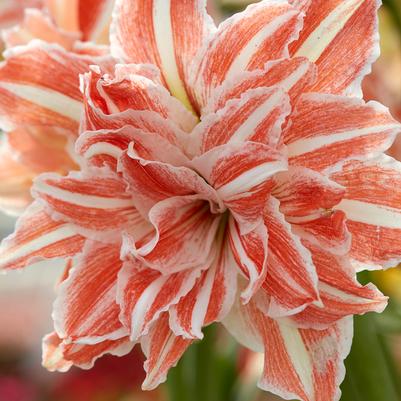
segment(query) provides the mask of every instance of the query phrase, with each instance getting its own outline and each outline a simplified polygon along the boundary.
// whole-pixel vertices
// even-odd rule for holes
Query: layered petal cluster
[[[0,16],[13,15],[15,19],[8,21],[7,26],[13,22],[20,24],[3,31],[3,36],[7,49],[4,55],[5,60],[0,67],[0,128],[6,133],[0,145],[0,151],[2,155],[2,176],[7,177],[0,182],[0,208],[8,213],[20,214],[31,201],[29,189],[35,176],[45,171],[56,171],[64,174],[75,168],[78,162],[71,151],[73,147],[73,142],[79,132],[79,124],[83,107],[82,96],[79,90],[79,74],[87,71],[90,65],[99,64],[105,67],[109,64],[114,65],[106,46],[100,46],[86,40],[99,40],[102,32],[108,27],[114,1],[109,0],[92,2],[88,1],[13,1],[13,6],[9,6]]]
[[[221,320],[235,337],[251,349],[265,353],[265,368],[259,386],[288,399],[295,398],[305,401],[339,400],[339,386],[344,376],[343,358],[348,354],[352,338],[352,315],[383,310],[387,300],[373,285],[361,286],[356,279],[357,269],[391,267],[401,261],[401,171],[399,162],[383,154],[390,146],[401,127],[381,104],[360,100],[360,83],[377,54],[377,0],[260,1],[216,27],[206,12],[205,0],[116,0],[111,31],[111,51],[118,63],[94,63],[80,76],[83,110],[75,151],[81,168],[66,175],[45,173],[35,180],[32,192],[35,200],[20,219],[14,232],[0,247],[0,266],[6,270],[23,268],[44,258],[66,258],[66,268],[54,307],[55,331],[44,340],[44,364],[51,370],[65,371],[73,364],[87,369],[104,353],[122,355],[139,342],[147,357],[144,389],[152,389],[165,380],[168,372],[192,342],[202,338],[202,327]],[[70,117],[74,107],[65,107],[66,98],[76,101],[75,92],[61,92],[70,79],[45,80],[44,86],[28,92],[29,80],[1,84],[0,103],[9,88],[18,88],[19,99],[14,104],[25,110],[25,117],[40,123],[41,113],[54,113],[63,129],[76,130],[78,120]],[[79,74],[79,69],[64,71],[59,47],[52,73]],[[35,112],[27,93],[49,93]],[[26,54],[13,50],[16,59]],[[12,111],[3,114],[12,122]],[[75,56],[79,66],[84,56]]]

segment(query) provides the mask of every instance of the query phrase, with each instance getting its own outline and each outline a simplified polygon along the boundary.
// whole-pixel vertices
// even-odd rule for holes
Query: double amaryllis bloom
[[[338,400],[344,372],[343,361],[349,351],[352,338],[352,315],[384,310],[386,299],[373,285],[361,286],[356,279],[356,270],[395,266],[401,259],[401,164],[384,154],[401,128],[381,104],[361,100],[360,83],[378,54],[377,17],[378,0],[261,1],[215,27],[201,0],[118,0],[115,6],[111,31],[111,55],[82,55],[38,41],[9,50],[0,72],[0,115],[8,126],[38,126],[81,133],[75,143],[76,170],[65,176],[47,172],[35,180],[32,191],[35,200],[18,221],[15,233],[2,242],[1,267],[6,270],[19,269],[46,258],[65,258],[66,268],[54,307],[55,331],[44,339],[44,363],[49,369],[64,371],[74,364],[87,369],[104,353],[123,355],[139,342],[147,355],[145,389],[155,388],[192,342],[202,338],[202,327],[221,320],[232,334],[250,349],[265,353],[265,368],[259,386],[283,397],[314,401]],[[76,84],[80,73],[80,92]]]

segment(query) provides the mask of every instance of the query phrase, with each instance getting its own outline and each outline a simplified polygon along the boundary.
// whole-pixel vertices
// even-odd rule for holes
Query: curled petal
[[[138,63],[150,63],[160,67],[166,86],[172,94],[190,109],[194,102],[189,92],[188,81],[188,70],[193,58],[206,39],[215,29],[213,22],[206,12],[206,0],[177,0],[117,0],[115,9],[112,28],[111,41],[113,54],[124,59],[129,62]]]
[[[225,205],[241,224],[242,233],[253,230],[259,223],[267,199],[273,185],[272,178],[276,173],[287,170],[287,163],[280,152],[264,144],[252,142],[227,144],[215,148],[192,161],[193,166],[216,190]]]
[[[302,1],[297,1],[306,14],[303,27],[299,39],[290,46],[291,55],[307,57],[318,66],[319,74],[317,82],[311,87],[311,91],[326,93],[362,96],[361,84],[364,76],[370,73],[372,64],[380,54],[378,29],[377,12],[381,2],[377,0],[320,0],[308,2]]]
[[[211,266],[203,272],[190,292],[186,295],[174,306],[170,310],[170,326],[176,335],[180,335],[187,339],[203,338],[202,328],[216,321],[221,321],[229,312],[234,301],[237,287],[237,273],[233,256],[228,244],[222,235],[218,242],[219,250]]]
[[[338,96],[319,94],[305,94],[300,98],[295,111],[291,116],[292,124],[284,135],[284,141],[288,148],[289,161],[290,165],[298,165],[321,171],[330,168],[334,168],[348,160],[363,159],[367,157],[373,157],[387,150],[391,145],[397,133],[401,132],[401,125],[392,118],[387,108],[375,102],[366,103],[361,100]]]
[[[290,167],[288,171],[277,174],[274,178],[275,183],[272,193],[280,202],[280,210],[285,216],[287,221],[291,223],[293,232],[300,236],[320,245],[331,252],[344,253],[348,252],[351,239],[345,223],[345,213],[332,210],[342,199],[345,193],[345,189],[340,185],[329,179],[325,176],[312,170],[301,167]]]
[[[347,217],[347,224],[352,236],[351,257],[357,270],[393,267],[397,266],[401,261],[401,163],[387,156],[383,156],[377,159],[366,162],[351,162],[345,165],[342,170],[332,175],[332,179],[345,187],[346,191],[343,201],[336,208],[344,212]]]
[[[142,348],[147,358],[144,366],[147,375],[142,387],[143,390],[151,390],[155,388],[166,380],[168,372],[171,368],[175,366],[192,341],[176,335],[170,329],[168,321],[168,317],[165,313],[154,325],[148,335],[143,337],[141,341]]]
[[[73,365],[84,369],[92,369],[96,360],[106,354],[118,356],[123,356],[129,353],[132,349],[134,345],[127,337],[114,341],[106,341],[93,345],[88,345],[71,343],[67,344],[54,333],[49,333],[43,340],[42,351],[43,349],[42,360],[42,365],[50,371],[67,372]]]
[[[120,319],[129,330],[131,340],[136,341],[141,337],[148,335],[151,324],[158,319],[160,315],[174,305],[192,289],[201,272],[195,269],[188,269],[184,271],[167,275],[163,275],[158,271],[147,268],[135,260],[125,262],[123,267],[118,276],[118,289],[117,300],[121,309]]]
[[[91,71],[82,77],[83,92],[89,93],[92,102],[106,114],[114,114],[123,112],[130,109],[141,111],[154,111],[162,117],[173,122],[180,128],[185,131],[191,131],[197,122],[196,117],[190,112],[158,82],[158,76],[153,66],[131,64],[133,65],[117,65],[115,66],[113,75],[106,74],[102,75],[100,68],[96,66],[92,67]]]
[[[219,27],[215,35],[211,36],[203,51],[199,53],[194,63],[192,74],[193,85],[199,104],[204,107],[210,97],[213,90],[227,79],[235,78],[236,75],[245,71],[263,68],[267,61],[279,59],[288,56],[288,44],[296,38],[301,27],[302,22],[300,13],[285,1],[262,1],[248,7],[244,12],[239,13],[223,22]]]
[[[261,313],[253,302],[244,306],[238,303],[224,323],[228,330],[243,344],[259,352],[264,352],[265,357],[264,370],[258,384],[263,390],[270,391],[286,399],[299,399],[303,401],[338,401],[340,397],[339,385],[344,378],[345,370],[343,361],[348,354],[351,346],[353,330],[352,318],[344,319],[324,330],[300,329],[292,325],[285,319],[272,319]]]
[[[92,165],[98,167],[109,166],[112,170],[117,171],[117,165],[124,152],[128,150],[132,142],[132,147],[131,151],[140,157],[149,160],[154,160],[170,164],[175,166],[184,165],[188,159],[178,147],[174,145],[176,138],[164,137],[168,132],[163,131],[161,125],[161,134],[157,133],[149,133],[129,126],[125,126],[117,130],[105,130],[91,131],[81,134],[76,142],[75,150],[82,156]]]
[[[200,199],[204,199],[210,202],[211,210],[215,209],[219,210],[219,199],[216,193],[212,187],[206,183],[204,179],[191,169],[186,167],[175,167],[169,164],[153,161],[145,160],[137,156],[132,148],[120,158],[120,169],[125,179],[129,186],[130,191],[135,194],[134,202],[137,208],[142,214],[146,216],[151,208],[158,202],[174,197],[179,197],[193,195],[198,195]],[[220,205],[221,210],[224,205]]]
[[[58,222],[51,219],[40,204],[35,202],[27,209],[17,222],[15,232],[2,241],[0,248],[0,269],[18,269],[23,268],[41,260],[62,257],[66,258],[71,257],[80,252],[85,241],[70,225],[63,222]]]
[[[286,222],[284,216],[279,210],[279,202],[275,199],[271,197],[266,206],[264,216],[264,222],[268,230],[269,235],[268,246],[268,262],[266,279],[262,286],[263,291],[270,296],[270,300],[269,304],[264,312],[270,316],[275,317],[289,315],[297,313],[305,308],[308,304],[320,304],[319,294],[317,286],[318,276],[309,250],[302,244],[300,239],[292,233],[290,224]]]
[[[267,272],[268,238],[268,230],[262,221],[254,230],[246,234],[241,233],[240,224],[230,217],[229,224],[229,241],[234,258],[237,265],[249,281],[248,285],[241,295],[243,302],[248,302],[253,295],[258,291],[265,280]]]
[[[116,340],[128,336],[128,330],[123,327],[119,319],[120,308],[116,303],[117,287],[117,275],[123,265],[120,259],[120,244],[110,245],[92,242],[87,242],[81,254],[75,257],[69,270],[68,277],[58,287],[58,295],[54,305],[53,316],[56,332],[63,340],[83,344],[97,344],[107,340]]]
[[[139,241],[134,241],[127,236],[123,251],[142,261],[147,267],[158,270],[164,274],[168,274],[189,269],[205,268],[214,257],[213,244],[222,216],[211,213],[209,203],[201,199],[196,195],[188,196],[174,197],[158,202],[149,212],[149,220],[155,231]]]

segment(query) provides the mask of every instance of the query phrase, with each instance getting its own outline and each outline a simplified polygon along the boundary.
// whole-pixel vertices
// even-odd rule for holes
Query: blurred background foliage
[[[174,401],[279,401],[279,398],[257,390],[256,382],[262,368],[263,358],[238,346],[223,329],[212,326],[206,329],[205,340],[192,346],[169,376],[168,384],[153,392],[145,393],[139,389],[144,376],[142,367],[143,359],[139,349],[124,358],[105,357],[98,361],[91,371],[72,370],[67,374],[49,373],[40,367],[40,338],[51,329],[50,317],[53,294],[53,285],[62,270],[53,266],[37,266],[22,274],[14,273],[0,278],[0,401],[163,401],[167,399]],[[382,315],[372,314],[355,318],[355,334],[352,352],[346,361],[347,375],[342,387],[343,395],[340,401],[401,401],[401,267],[396,267],[383,272],[365,272],[359,275],[360,282],[373,281],[390,299],[389,306]],[[385,0],[380,13],[381,47],[382,53],[371,74],[364,82],[364,92],[366,100],[375,99],[388,106],[395,117],[401,120],[401,0]],[[221,20],[232,13],[240,10],[253,1],[235,0],[214,0],[210,5],[210,11],[216,20]],[[14,220],[0,214],[0,239],[12,230]],[[401,137],[389,153],[401,160]]]

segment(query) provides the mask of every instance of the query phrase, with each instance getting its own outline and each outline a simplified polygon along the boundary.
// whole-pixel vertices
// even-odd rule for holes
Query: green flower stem
[[[223,370],[220,359],[219,352],[216,348],[217,332],[217,327],[213,325],[204,329],[204,339],[193,344],[186,352],[176,367],[170,372],[167,383],[168,394],[170,401],[217,401],[226,400],[226,398],[220,398],[226,388],[232,386],[231,380],[227,378],[227,370]]]
[[[381,330],[378,323],[379,315],[372,313],[366,315],[355,317],[354,328],[354,337],[352,350],[346,361],[346,377],[342,387],[343,396],[340,401],[399,401],[401,397],[400,380],[393,360],[387,346],[381,334]],[[366,272],[360,276],[360,281],[366,282],[369,281],[369,274]]]
[[[383,0],[383,4],[388,8],[393,18],[396,25],[397,25],[398,31],[401,37],[401,4],[400,0]]]

